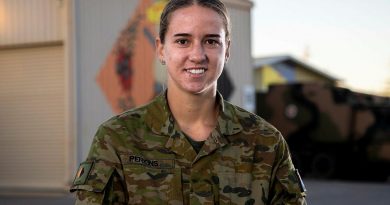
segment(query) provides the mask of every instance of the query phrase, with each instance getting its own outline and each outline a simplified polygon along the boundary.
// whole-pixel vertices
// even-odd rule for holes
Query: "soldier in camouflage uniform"
[[[259,117],[225,101],[216,90],[216,82],[229,55],[229,24],[226,9],[219,0],[173,0],[168,3],[161,16],[160,35],[156,40],[158,56],[168,69],[168,89],[147,105],[123,113],[110,119],[101,125],[96,134],[86,161],[81,164],[70,191],[76,191],[77,204],[234,204],[305,204],[305,188],[292,163],[287,145],[280,133],[272,126]]]

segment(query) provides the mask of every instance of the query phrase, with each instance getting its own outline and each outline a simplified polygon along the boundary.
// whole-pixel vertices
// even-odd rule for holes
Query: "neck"
[[[215,127],[217,120],[218,110],[216,102],[216,89],[210,92],[203,93],[199,94],[194,94],[182,91],[171,85],[168,90],[167,97],[169,106],[172,113],[176,121],[182,130],[196,140],[202,139],[208,136],[203,136],[203,133],[198,136],[193,136],[198,134],[194,131],[197,129],[202,129],[208,127],[207,131]]]

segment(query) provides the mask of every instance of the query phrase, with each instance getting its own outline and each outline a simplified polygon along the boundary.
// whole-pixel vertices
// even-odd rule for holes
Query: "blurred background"
[[[389,204],[390,176],[390,37],[390,2],[386,0],[338,0],[321,1],[317,0],[223,0],[230,12],[232,24],[232,43],[231,56],[218,83],[218,88],[226,99],[259,115],[277,127],[288,141],[294,162],[303,176],[308,192],[308,203],[313,204]],[[165,70],[160,64],[154,53],[154,39],[157,33],[159,16],[166,0],[0,0],[0,204],[72,204],[74,200],[68,191],[78,166],[85,158],[98,125],[110,117],[127,109],[147,103],[164,88],[166,80]]]

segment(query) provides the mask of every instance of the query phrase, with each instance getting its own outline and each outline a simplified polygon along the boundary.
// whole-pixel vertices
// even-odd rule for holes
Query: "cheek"
[[[168,57],[165,59],[169,62],[166,63],[173,65],[172,64],[174,65],[181,62],[183,58],[184,58],[182,53],[176,51],[170,50],[169,51],[165,53],[167,54],[164,56]]]
[[[224,60],[226,57],[226,47],[224,46],[220,47],[219,49],[211,50],[209,54],[210,54],[211,57],[212,55],[215,60],[216,58],[218,62],[220,61],[224,61]]]
[[[212,58],[214,63],[215,63],[216,66],[222,66],[222,68],[225,63],[225,53],[223,52],[217,52],[219,53],[214,53],[210,54],[210,58]]]

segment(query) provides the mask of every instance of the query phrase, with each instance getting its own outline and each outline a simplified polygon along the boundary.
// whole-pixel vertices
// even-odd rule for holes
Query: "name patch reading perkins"
[[[156,168],[174,168],[174,160],[170,159],[166,159],[152,160],[146,159],[141,156],[131,155],[130,155],[128,159],[129,159],[129,163],[135,164],[139,164],[144,166]]]

